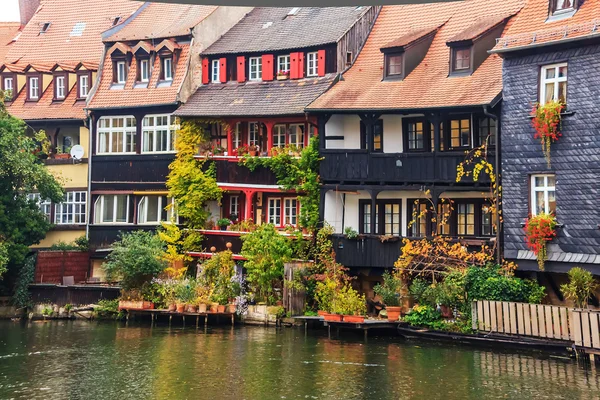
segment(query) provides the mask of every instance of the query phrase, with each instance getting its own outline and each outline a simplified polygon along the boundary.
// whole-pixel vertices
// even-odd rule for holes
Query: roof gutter
[[[177,106],[181,103],[177,101],[175,102],[170,103],[154,104],[138,105],[132,106],[126,106],[104,107],[87,107],[83,109],[87,111],[89,111],[88,110],[93,112],[96,111],[108,110],[131,109],[135,109],[155,107],[173,106]]]
[[[596,34],[587,35],[579,37],[574,38],[570,38],[562,40],[545,42],[526,45],[522,46],[505,48],[494,50],[493,49],[488,52],[491,54],[498,54],[500,55],[508,53],[540,48],[555,46],[581,41],[599,39],[600,37],[600,33],[594,33]]]
[[[315,113],[354,114],[364,112],[370,112],[394,114],[402,113],[400,114],[417,113],[422,113],[434,111],[442,109],[455,110],[464,110],[488,106],[495,106],[498,101],[498,95],[489,103],[474,104],[461,106],[441,106],[421,108],[399,108],[395,109],[385,108],[367,108],[345,109],[312,109],[308,108],[304,110],[309,113]]]

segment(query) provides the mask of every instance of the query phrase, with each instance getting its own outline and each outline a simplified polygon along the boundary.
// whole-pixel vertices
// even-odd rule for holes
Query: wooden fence
[[[574,309],[566,307],[512,302],[486,301],[474,301],[472,305],[472,317],[473,329],[490,332],[572,341],[578,346],[600,349],[600,311]]]
[[[293,315],[303,315],[304,311],[306,294],[304,290],[300,290],[296,288],[291,287],[286,283],[283,289],[283,306]],[[294,276],[306,268],[310,264],[307,262],[297,261],[293,261],[284,264],[284,274],[285,282],[293,282],[294,280]]]

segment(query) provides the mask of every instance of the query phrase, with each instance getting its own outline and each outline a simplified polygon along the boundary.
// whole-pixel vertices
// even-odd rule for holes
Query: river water
[[[349,333],[331,341],[321,332],[309,332],[306,336],[303,329],[250,327],[202,329],[158,326],[62,321],[24,323],[0,321],[0,399],[368,399],[571,399],[600,399],[600,370],[585,367],[566,359],[554,358],[535,353],[504,352],[425,342],[405,341],[399,338],[371,337],[367,343]]]

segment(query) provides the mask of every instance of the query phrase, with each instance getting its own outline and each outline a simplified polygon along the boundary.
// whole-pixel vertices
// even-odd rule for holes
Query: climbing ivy
[[[14,289],[13,302],[18,308],[28,307],[32,305],[31,295],[29,291],[29,285],[33,283],[35,276],[36,254],[29,255],[20,267]]]
[[[320,189],[318,141],[318,137],[312,137],[307,147],[302,150],[298,158],[293,150],[283,149],[277,151],[270,157],[255,157],[248,155],[244,156],[241,163],[252,171],[259,167],[269,168],[276,176],[278,185],[285,190],[293,190],[299,194],[299,199],[302,205],[299,221],[300,225],[310,231],[315,231],[319,222],[319,204],[320,198],[319,193]]]

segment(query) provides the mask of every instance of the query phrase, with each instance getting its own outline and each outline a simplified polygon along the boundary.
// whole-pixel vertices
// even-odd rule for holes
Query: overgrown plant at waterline
[[[588,304],[588,300],[591,299],[595,291],[599,286],[591,273],[579,267],[573,267],[568,273],[569,283],[561,285],[560,289],[566,299],[572,300],[577,308],[586,308]]]

